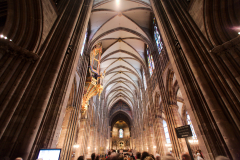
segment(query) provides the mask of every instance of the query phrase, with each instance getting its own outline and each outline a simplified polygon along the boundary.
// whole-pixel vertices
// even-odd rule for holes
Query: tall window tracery
[[[81,52],[81,57],[82,55],[85,47],[87,36],[87,31],[86,31],[83,43],[81,50],[80,54]]]
[[[167,144],[170,144],[171,143],[169,134],[167,124],[165,120],[163,120],[163,124],[164,130],[165,135]]]
[[[160,34],[157,26],[156,20],[157,19],[153,18],[154,33],[154,36],[158,50],[159,54],[160,54],[163,48],[163,42],[162,42]]]
[[[197,136],[195,132],[194,128],[192,124],[192,122],[188,113],[189,112],[186,112],[187,122],[188,126],[189,124],[192,132],[193,137],[192,135],[193,140],[194,139],[197,139]]]
[[[152,56],[150,53],[148,46],[146,52],[147,50],[147,54],[148,64],[150,75],[151,76],[155,67],[154,64]]]
[[[119,138],[123,138],[123,129],[119,129]]]

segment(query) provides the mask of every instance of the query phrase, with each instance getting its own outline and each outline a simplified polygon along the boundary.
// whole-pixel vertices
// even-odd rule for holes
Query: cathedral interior
[[[176,160],[181,160],[181,154],[201,150],[205,160],[213,160],[220,155],[227,157],[232,160],[240,160],[240,15],[240,0],[234,0],[61,0],[0,0],[0,159],[13,160],[17,157],[21,157],[25,160],[37,160],[40,149],[61,149],[60,160],[76,160],[79,156],[84,155],[85,159],[89,159],[92,153],[104,155],[110,151],[130,151],[134,153],[146,151],[154,155],[158,154],[163,156],[170,152]],[[179,138],[176,128],[188,125],[192,135],[185,138]]]

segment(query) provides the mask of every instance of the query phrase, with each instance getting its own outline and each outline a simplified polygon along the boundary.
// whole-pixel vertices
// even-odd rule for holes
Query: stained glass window
[[[123,138],[123,129],[119,129],[119,138]]]
[[[87,31],[86,31],[83,43],[81,50],[81,57],[82,55],[84,50],[87,37]]]
[[[143,70],[143,77],[144,87],[146,91],[147,86],[146,81],[145,72]]]
[[[171,143],[169,134],[167,124],[165,120],[163,120],[163,125],[166,139],[167,144]]]
[[[150,53],[149,49],[147,47],[147,54],[148,64],[150,75],[151,76],[155,67],[154,64],[152,56]]]
[[[192,137],[193,139],[197,139],[197,137],[195,131],[193,127],[192,122],[188,113],[189,112],[186,112],[187,120],[187,124],[190,125],[190,126],[192,133],[193,136]]]
[[[159,54],[160,54],[163,48],[163,45],[160,34],[159,35],[159,31],[156,23],[156,19],[154,17],[153,19],[154,32],[154,36],[158,50]]]

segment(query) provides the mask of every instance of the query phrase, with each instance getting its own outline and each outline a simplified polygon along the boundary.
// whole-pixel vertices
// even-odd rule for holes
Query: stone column
[[[59,119],[61,112],[65,106],[68,98],[66,95],[70,92],[71,86],[75,73],[76,69],[83,40],[91,10],[92,1],[85,1],[71,0],[67,2],[59,16],[56,25],[52,29],[53,33],[49,34],[48,39],[44,43],[44,47],[40,48],[37,54],[42,57],[32,66],[28,70],[18,90],[19,95],[17,93],[18,100],[12,99],[10,103],[14,111],[13,118],[7,123],[0,126],[5,128],[2,133],[0,155],[2,157],[6,155],[12,158],[19,156],[23,157],[23,159],[35,159],[39,148],[44,148],[52,145],[53,140],[55,137],[55,130],[57,127]],[[73,42],[72,52],[68,55],[68,50],[70,42]],[[11,116],[12,113],[6,113],[7,116]],[[7,139],[12,138],[11,144]],[[8,148],[5,153],[4,148]],[[82,8],[84,2],[84,6],[89,6]],[[74,33],[74,39],[72,36]]]
[[[179,81],[180,86],[183,90],[184,101],[186,104],[189,114],[192,119],[193,125],[197,132],[200,145],[203,147],[202,150],[207,159],[211,158],[212,159],[219,155],[225,155],[233,159],[239,159],[240,157],[238,149],[237,149],[240,144],[236,139],[239,139],[239,131],[233,121],[232,117],[227,110],[233,106],[228,103],[234,101],[223,93],[225,89],[229,91],[228,94],[232,94],[232,90],[228,88],[224,88],[226,84],[224,76],[214,62],[211,56],[208,52],[211,47],[187,11],[181,5],[180,1],[151,0],[153,8],[162,36],[167,48],[170,60],[173,66],[173,69]]]
[[[171,107],[171,111],[173,116],[172,118],[174,118],[175,124],[175,128],[183,126],[183,123],[180,115],[178,111],[178,107],[177,104],[173,104],[173,105],[168,106]],[[181,153],[186,152],[188,152],[188,150],[185,139],[182,138],[180,139],[176,137],[176,139],[178,139],[180,147]],[[175,130],[174,131],[175,133]]]
[[[81,119],[80,122],[80,128],[78,134],[77,144],[79,145],[79,148],[77,148],[75,154],[75,158],[73,159],[78,159],[76,158],[84,154],[85,147],[85,143],[84,140],[85,136],[84,132],[86,128],[86,119]]]
[[[157,136],[158,141],[156,141],[157,145],[157,153],[161,155],[159,156],[164,156],[167,152],[165,149],[167,148],[165,147],[163,142],[167,141],[164,139],[165,135],[163,127],[163,119],[159,117],[157,118],[156,119],[156,132],[158,133]]]
[[[72,148],[74,143],[73,143],[71,134],[74,134],[75,130],[76,129],[71,127],[75,127],[73,121],[72,121],[76,115],[76,108],[70,106],[66,109],[66,113],[63,121],[61,133],[56,147],[62,149],[61,152],[61,159],[70,159],[71,155]]]
[[[109,151],[112,147],[111,142],[112,144],[111,140],[112,142],[111,137],[111,126],[108,126],[108,135],[107,133],[108,137],[108,141],[109,143],[107,144],[108,146]]]
[[[169,104],[168,108],[165,109],[166,120],[167,124],[170,137],[173,150],[174,156],[179,159],[180,159],[181,155],[182,152],[184,151],[181,145],[180,141],[177,137],[176,133],[175,128],[177,128],[179,123],[178,115],[175,115],[175,112],[176,106],[170,105]]]

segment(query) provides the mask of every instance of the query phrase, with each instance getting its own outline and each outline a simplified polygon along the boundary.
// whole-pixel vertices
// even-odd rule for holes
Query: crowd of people
[[[107,157],[102,158],[102,156],[100,159],[100,155],[96,155],[95,153],[92,153],[91,158],[91,160],[128,160],[177,160],[169,153],[165,155],[167,156],[162,156],[162,157],[158,154],[155,156],[147,152],[141,152],[143,153],[137,152],[135,156],[134,155],[132,152],[128,153],[122,154],[124,153],[120,153],[110,152],[110,150],[106,156]],[[194,154],[194,160],[204,160],[204,158],[200,150],[197,150]],[[184,160],[191,160],[191,158],[189,154],[187,153],[185,153],[181,155],[181,159]],[[220,156],[216,157],[216,160],[229,160],[229,158],[223,156]],[[83,156],[79,156],[77,160],[85,160],[85,157]],[[14,160],[23,160],[23,159],[19,157]]]
[[[103,159],[106,160],[177,160],[169,153],[165,155],[167,156],[162,156],[162,157],[158,154],[155,156],[147,152],[141,152],[143,153],[137,152],[135,156],[134,157],[133,153],[128,153],[122,154],[124,153],[119,153],[111,152],[109,151],[107,156],[103,158],[101,158],[103,160]],[[197,150],[195,154],[194,155],[194,160],[204,160],[204,159],[200,150]],[[191,160],[191,158],[189,154],[187,153],[185,153],[181,155],[181,159],[184,160]],[[96,153],[92,153],[91,158],[91,160],[100,160],[100,158],[100,156],[95,154]],[[218,160],[230,160],[226,157],[222,156],[219,156],[215,159]],[[77,160],[84,160],[84,156],[80,156]]]

